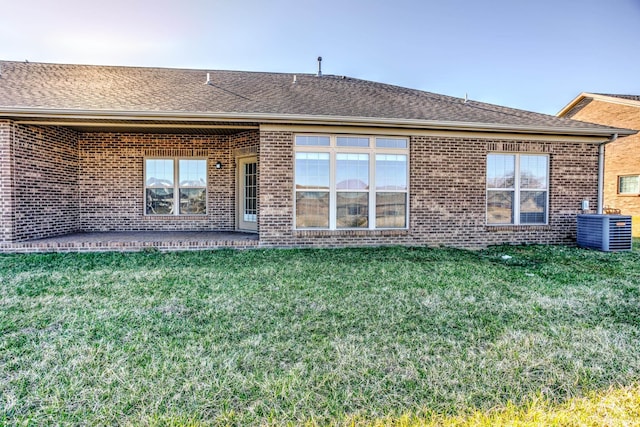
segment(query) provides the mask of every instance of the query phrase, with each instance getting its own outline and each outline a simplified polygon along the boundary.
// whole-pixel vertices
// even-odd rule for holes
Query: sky
[[[63,63],[281,72],[292,73],[316,73],[318,56],[323,56],[322,69],[324,74],[344,75],[480,101],[554,115],[582,92],[629,94],[640,95],[640,0],[297,0],[39,0],[4,0],[0,17],[0,60]]]

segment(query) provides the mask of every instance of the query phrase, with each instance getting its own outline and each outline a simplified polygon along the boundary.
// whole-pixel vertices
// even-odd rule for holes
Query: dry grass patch
[[[444,416],[427,410],[419,416],[412,414],[394,418],[388,417],[375,420],[362,420],[357,417],[352,418],[345,422],[344,426],[399,427],[531,427],[550,426],[583,427],[618,426],[632,427],[640,425],[640,386],[606,390],[606,392],[591,392],[585,397],[571,399],[561,404],[555,404],[542,397],[534,398],[523,406],[517,406],[509,402],[503,407],[485,411],[476,411],[469,415],[459,416]]]

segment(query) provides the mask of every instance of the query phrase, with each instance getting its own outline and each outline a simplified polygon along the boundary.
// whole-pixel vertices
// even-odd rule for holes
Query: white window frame
[[[294,165],[293,194],[293,226],[295,230],[330,230],[334,231],[359,230],[405,230],[409,228],[410,209],[409,205],[410,185],[410,138],[404,136],[382,135],[343,134],[301,133],[293,135],[294,155],[294,163],[296,158],[295,153],[303,152],[312,153],[329,153],[329,173],[330,177],[329,194],[329,228],[318,227],[298,228],[296,222],[296,201],[298,192],[312,191],[325,192],[328,190],[296,189],[295,164]],[[369,158],[369,188],[365,190],[344,189],[338,190],[336,186],[337,154],[367,154]],[[406,171],[406,180],[407,186],[406,190],[391,190],[377,191],[375,187],[376,180],[375,174],[376,154],[405,155],[407,160]],[[337,192],[368,192],[368,227],[355,227],[351,228],[337,227]],[[376,192],[392,193],[392,192],[405,194],[405,227],[376,227]],[[296,145],[297,136],[329,137],[329,146],[308,145]],[[353,147],[337,146],[338,137],[355,138],[367,138],[369,142],[369,147]],[[406,140],[406,148],[376,148],[376,139],[401,139]]]
[[[495,152],[491,152],[487,154],[485,161],[485,185],[486,189],[485,198],[485,222],[487,226],[524,225],[534,226],[549,225],[549,203],[550,171],[551,167],[549,154],[531,153]],[[505,155],[514,156],[515,161],[514,170],[514,186],[509,188],[490,188],[488,185],[488,159],[490,155]],[[547,159],[546,182],[546,188],[528,188],[522,189],[520,183],[521,179],[520,172],[520,158],[523,156],[533,156],[544,157]],[[488,223],[488,203],[490,191],[514,191],[513,206],[513,222],[505,223]],[[522,191],[544,191],[546,195],[545,202],[545,217],[544,222],[536,223],[526,223],[520,221],[520,203]]]
[[[208,159],[205,157],[174,157],[150,156],[144,157],[143,172],[143,182],[144,216],[155,217],[173,217],[178,216],[182,217],[189,216],[205,217],[208,213],[208,188],[209,178],[208,180],[209,168]],[[151,214],[147,213],[147,189],[152,187],[147,187],[147,160],[169,160],[173,161],[173,172],[174,212],[169,214]],[[204,187],[180,186],[179,179],[179,168],[180,160],[200,160],[205,161],[205,183]],[[180,214],[180,189],[192,189],[194,188],[199,189],[204,188],[205,192],[205,212],[201,214],[193,213]]]
[[[640,181],[639,183],[638,188],[635,192],[622,192],[621,189],[622,189],[621,180],[622,178],[637,177],[639,182],[640,180],[640,175],[634,174],[628,174],[626,175],[619,175],[618,177],[617,188],[617,192],[619,195],[628,196],[626,195],[632,196],[636,196],[640,195]]]

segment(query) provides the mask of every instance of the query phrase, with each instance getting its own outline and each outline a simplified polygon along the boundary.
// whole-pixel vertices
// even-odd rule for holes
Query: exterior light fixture
[[[216,169],[221,169],[223,165],[222,164],[219,160],[215,165]]]

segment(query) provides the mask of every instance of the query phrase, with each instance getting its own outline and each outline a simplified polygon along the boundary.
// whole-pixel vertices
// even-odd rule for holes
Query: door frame
[[[256,223],[246,222],[243,219],[244,211],[244,165],[256,162],[256,174],[258,174],[258,159],[257,155],[253,154],[252,155],[244,156],[236,158],[236,204],[236,230],[245,232],[258,233],[257,219],[259,212],[259,203],[257,203],[256,210]],[[256,179],[256,190],[259,195],[258,181]]]

